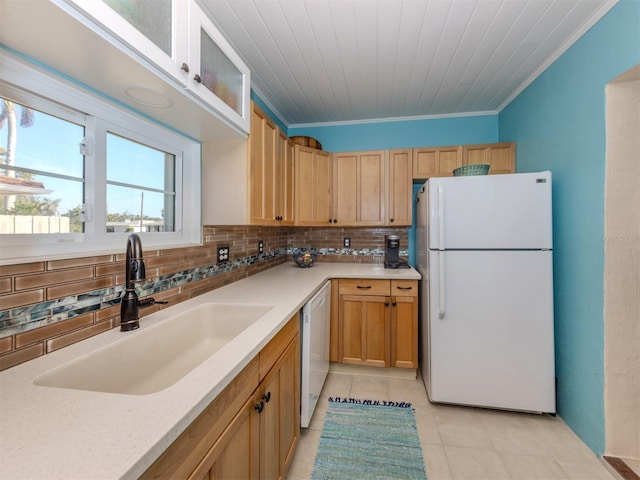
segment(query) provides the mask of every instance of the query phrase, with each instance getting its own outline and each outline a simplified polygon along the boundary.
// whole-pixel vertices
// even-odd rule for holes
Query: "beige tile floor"
[[[310,478],[319,441],[329,396],[412,402],[414,409],[429,480],[608,480],[615,479],[596,456],[569,428],[560,417],[431,404],[428,400],[421,380],[368,376],[357,374],[329,373],[309,429],[303,429],[287,480],[300,480]]]

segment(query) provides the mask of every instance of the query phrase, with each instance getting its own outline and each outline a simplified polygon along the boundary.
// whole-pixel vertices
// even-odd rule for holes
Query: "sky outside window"
[[[0,99],[0,107],[15,109],[15,124],[6,116],[0,130],[0,174],[39,182],[52,193],[30,195],[30,198],[53,205],[55,215],[64,216],[79,208],[84,202],[84,157],[80,152],[80,145],[85,135],[84,126],[32,109],[30,123],[21,125],[22,106]],[[143,217],[162,219],[165,210],[174,208],[175,200],[174,176],[175,168],[175,156],[116,135],[108,134],[107,179],[134,186],[128,189],[117,185],[118,193],[111,195],[107,202],[108,214],[140,214],[141,192],[145,191]],[[8,152],[12,129],[15,136],[15,145],[12,164],[23,171],[12,171],[3,167],[8,161]],[[1,198],[2,214],[7,214],[7,196]],[[9,206],[15,205],[17,195],[10,200]],[[173,212],[169,212],[172,223]]]

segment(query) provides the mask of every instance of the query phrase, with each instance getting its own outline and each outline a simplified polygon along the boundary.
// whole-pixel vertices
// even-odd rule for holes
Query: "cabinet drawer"
[[[418,296],[418,280],[391,280],[391,295],[396,296]]]
[[[370,295],[381,295],[386,296],[390,295],[390,280],[354,279],[339,279],[339,292],[342,296],[343,294]]]

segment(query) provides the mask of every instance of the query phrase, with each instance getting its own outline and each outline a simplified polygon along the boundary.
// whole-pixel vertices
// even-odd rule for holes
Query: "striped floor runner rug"
[[[410,404],[404,403],[337,398],[329,398],[329,404],[312,473],[312,480],[427,480],[426,472],[414,414]]]

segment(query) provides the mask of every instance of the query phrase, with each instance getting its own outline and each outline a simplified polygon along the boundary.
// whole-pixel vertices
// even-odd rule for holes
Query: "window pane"
[[[175,230],[175,156],[140,143],[109,133],[107,137],[107,232],[147,231],[162,232]]]
[[[134,27],[168,55],[172,57],[172,0],[102,0]]]
[[[59,233],[82,232],[84,227],[79,217],[83,199],[83,187],[84,157],[79,152],[79,146],[84,136],[84,127],[16,103],[4,98],[0,98],[2,110],[0,117],[0,234]]]

